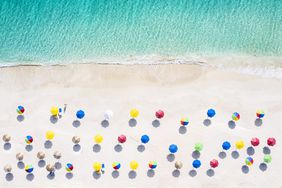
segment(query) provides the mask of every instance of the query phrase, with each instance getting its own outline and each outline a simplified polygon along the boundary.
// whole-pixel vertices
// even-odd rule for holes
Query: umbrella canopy
[[[84,118],[85,114],[86,113],[82,110],[78,110],[76,114],[76,116],[79,120],[80,119]]]

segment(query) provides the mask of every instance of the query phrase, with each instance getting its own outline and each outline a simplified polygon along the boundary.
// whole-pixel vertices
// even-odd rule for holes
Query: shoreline
[[[12,68],[19,67],[53,67],[60,66],[65,67],[79,65],[118,65],[122,66],[137,65],[194,65],[222,70],[229,72],[234,72],[247,75],[252,75],[259,76],[267,78],[273,78],[282,79],[282,57],[276,56],[263,56],[259,57],[255,56],[231,56],[208,56],[174,57],[166,56],[168,57],[155,56],[133,57],[125,58],[121,59],[117,58],[115,60],[111,59],[107,59],[87,60],[82,60],[81,62],[75,61],[69,61],[63,62],[57,61],[53,61],[41,63],[29,64],[18,64],[0,65],[0,69]]]

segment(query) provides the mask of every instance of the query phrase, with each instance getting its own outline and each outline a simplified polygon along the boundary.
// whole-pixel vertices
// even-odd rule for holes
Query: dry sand
[[[4,68],[0,69],[0,118],[1,136],[8,133],[12,137],[10,150],[5,150],[3,140],[0,152],[1,169],[7,164],[12,164],[13,179],[9,182],[4,171],[0,172],[0,187],[22,188],[27,187],[117,187],[282,187],[281,175],[282,171],[281,157],[282,151],[280,143],[282,139],[281,119],[282,111],[282,80],[263,78],[222,71],[195,65],[88,65],[49,66],[25,66]],[[62,168],[56,171],[54,179],[48,179],[46,169],[38,167],[37,151],[44,151],[46,155],[46,164],[56,162],[52,155],[55,150],[61,151],[63,156],[61,160]],[[255,149],[254,164],[245,175],[241,169],[247,156],[247,148],[252,137],[259,137],[262,143]],[[197,169],[197,176],[191,177],[193,145],[197,142],[201,142],[205,145],[200,157],[202,164],[201,168]],[[264,172],[259,167],[263,160],[263,151],[268,137],[276,137],[277,145],[271,148],[272,161]],[[179,150],[175,155],[175,160],[183,161],[183,166],[178,177],[174,177],[174,163],[167,160],[168,146],[173,143],[179,145]],[[50,122],[50,106],[57,105],[63,108],[63,104],[68,104],[67,111],[58,122],[54,124]],[[17,152],[23,152],[25,156],[23,163],[34,165],[33,177],[27,175],[25,171],[17,167],[17,161],[15,156]],[[101,177],[93,176],[92,164],[96,161],[104,162],[106,166],[106,172]],[[136,127],[131,127],[127,124],[130,118],[129,113],[131,108],[138,108],[140,112]],[[246,147],[239,151],[239,158],[234,159],[231,154],[234,149],[234,142],[242,138],[246,142]],[[49,149],[44,149],[45,135],[46,130],[54,130],[56,135],[53,141],[53,146]],[[217,115],[213,118],[210,127],[202,124],[206,117],[206,110],[211,107],[217,109]],[[228,151],[225,159],[221,159],[217,156],[221,150],[221,143],[226,140],[232,142],[232,148]],[[85,109],[86,115],[79,127],[73,127],[72,123],[75,119],[75,112],[79,109]],[[126,134],[128,139],[121,152],[116,152],[114,148],[119,134]],[[93,151],[93,136],[98,133],[104,136],[100,152]],[[110,108],[115,113],[108,127],[102,127],[103,113]],[[151,122],[155,119],[154,112],[159,109],[163,109],[166,115],[160,122],[160,127],[154,127]],[[266,114],[261,126],[255,126],[255,113],[257,109],[264,109]],[[142,134],[148,134],[151,139],[142,153],[137,150]],[[227,125],[234,111],[241,113],[241,120],[236,123],[236,127],[232,129]],[[214,175],[210,177],[206,170],[210,170],[209,161],[214,158],[219,159],[219,167],[214,170]],[[140,166],[136,172],[137,176],[132,179],[129,166],[130,160],[137,160]],[[32,135],[34,139],[33,150],[29,152],[24,149],[26,145],[24,139],[26,135]],[[78,153],[73,151],[72,137],[76,135],[81,137],[81,149]],[[18,122],[16,110],[17,105],[23,105],[26,109],[24,121]],[[114,178],[111,165],[113,161],[120,161],[122,166],[118,177]],[[153,177],[147,172],[149,160],[157,160],[158,166]],[[64,167],[70,161],[74,166],[73,177],[68,180]],[[180,125],[179,121],[182,116],[188,116],[190,120],[187,130],[179,129]]]

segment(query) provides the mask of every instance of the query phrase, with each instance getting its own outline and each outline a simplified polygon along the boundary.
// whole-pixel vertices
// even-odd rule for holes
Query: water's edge
[[[276,56],[263,56],[259,57],[255,56],[239,56],[231,55],[229,56],[218,56],[202,57],[198,56],[184,57],[172,57],[150,56],[146,57],[144,56],[141,57],[115,58],[88,60],[76,60],[63,62],[63,61],[34,62],[13,62],[1,63],[0,68],[19,67],[24,66],[66,66],[76,64],[111,65],[165,65],[178,64],[193,65],[214,68],[234,72],[251,75],[255,75],[264,77],[269,78],[275,78],[282,79],[282,57]]]

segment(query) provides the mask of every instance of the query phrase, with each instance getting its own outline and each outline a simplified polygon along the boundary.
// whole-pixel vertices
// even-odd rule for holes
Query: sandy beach
[[[282,109],[282,80],[273,78],[265,78],[224,71],[196,65],[118,65],[73,64],[62,66],[25,66],[0,68],[0,118],[1,136],[8,133],[11,137],[11,148],[6,150],[3,142],[0,150],[1,170],[6,163],[12,165],[13,180],[6,180],[6,173],[2,170],[0,174],[0,187],[20,188],[25,187],[66,187],[70,188],[85,187],[263,187],[277,188],[282,186],[281,176],[282,172],[282,166],[280,162],[282,151],[280,143],[282,139],[281,119]],[[48,179],[45,167],[38,167],[37,152],[42,151],[46,153],[46,164],[58,162],[53,157],[53,153],[58,150],[63,154],[59,162],[63,164],[61,170],[56,170],[54,179]],[[254,164],[249,167],[249,171],[244,173],[242,168],[248,155],[247,151],[252,137],[258,137],[261,142],[259,146],[255,147]],[[201,142],[205,145],[200,157],[203,166],[196,170],[197,174],[191,173],[194,147],[196,142]],[[266,141],[270,137],[276,138],[277,144],[270,149],[272,160],[264,171],[260,167],[264,155],[263,148],[267,146]],[[23,163],[34,165],[33,178],[28,177],[24,170],[17,167],[17,161],[15,155],[19,152],[25,153]],[[62,107],[67,104],[66,113],[55,123],[50,122],[50,108],[54,105]],[[56,134],[51,147],[47,150],[44,146],[46,130],[53,130]],[[105,173],[98,177],[93,172],[92,164],[97,161],[105,163]],[[129,113],[132,108],[137,108],[140,112],[136,127],[129,126],[130,117]],[[118,152],[113,149],[117,143],[117,136],[124,133],[128,140],[123,145],[122,151]],[[224,140],[229,140],[232,144],[231,149],[226,152],[226,158],[222,159],[217,155],[222,151],[221,145]],[[84,109],[86,114],[79,127],[74,127],[75,114],[78,109]],[[171,162],[166,158],[169,153],[168,148],[170,144],[177,144],[179,149],[175,156],[175,160]],[[115,113],[108,126],[102,126],[103,114],[108,108]],[[138,151],[137,147],[141,144],[140,136],[147,133],[151,139],[143,152]],[[239,151],[239,156],[236,160],[231,154],[235,149],[235,142],[244,139],[246,146]],[[207,118],[206,113],[209,108],[215,108],[217,113],[208,127],[202,122]],[[165,116],[158,127],[151,124],[155,119],[155,113],[159,109],[164,110]],[[255,125],[256,109],[263,109],[266,113],[261,126]],[[105,137],[99,152],[94,146],[93,136],[99,133]],[[240,112],[241,118],[234,127],[227,125],[234,111]],[[129,164],[132,159],[140,162],[134,179],[130,173]],[[17,120],[16,106],[23,105],[26,109],[23,122]],[[31,134],[34,139],[32,151],[26,151],[24,137]],[[76,135],[81,137],[80,148],[78,152],[73,151],[72,137]],[[219,160],[219,166],[214,170],[214,174],[206,173],[210,169],[209,162],[214,158]],[[65,163],[71,162],[74,166],[72,178],[66,177]],[[174,172],[174,161],[182,161],[183,166],[177,178]],[[158,166],[153,173],[148,171],[148,162],[152,160],[157,160]],[[119,161],[121,165],[118,178],[113,172],[112,162]],[[190,122],[186,130],[180,127],[180,120],[183,116],[189,118]]]

